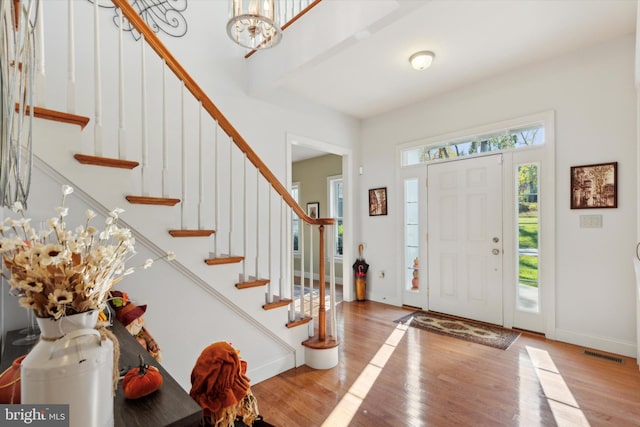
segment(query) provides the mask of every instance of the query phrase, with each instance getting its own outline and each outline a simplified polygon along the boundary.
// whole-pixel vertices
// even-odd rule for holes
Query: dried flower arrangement
[[[104,229],[100,231],[89,224],[96,215],[92,210],[86,210],[86,223],[71,231],[66,228],[65,218],[69,211],[64,205],[66,197],[74,191],[69,185],[62,185],[62,204],[56,210],[58,216],[48,220],[48,228],[37,231],[30,224],[31,219],[25,218],[22,203],[16,202],[12,209],[21,215],[20,219],[7,218],[0,227],[0,251],[6,268],[10,273],[9,277],[1,273],[9,282],[12,294],[19,296],[21,306],[33,310],[37,317],[58,319],[63,316],[97,309],[102,310],[108,298],[110,289],[125,276],[134,272],[134,268],[125,269],[125,264],[135,253],[134,247],[135,241],[129,229],[118,226],[118,219],[123,210],[117,208],[110,212],[105,221]],[[153,265],[154,259],[147,259],[143,265],[145,269]],[[173,253],[169,252],[161,258],[174,259]]]

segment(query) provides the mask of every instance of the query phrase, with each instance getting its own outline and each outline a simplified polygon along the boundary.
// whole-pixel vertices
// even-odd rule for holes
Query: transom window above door
[[[495,152],[517,149],[543,144],[545,137],[543,124],[534,124],[510,129],[503,131],[446,140],[409,148],[401,150],[401,166],[408,166],[426,163],[434,160],[449,159],[473,155],[482,153]]]

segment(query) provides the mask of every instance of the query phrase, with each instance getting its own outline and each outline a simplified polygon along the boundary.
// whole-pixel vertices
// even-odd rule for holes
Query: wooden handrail
[[[275,176],[212,101],[164,45],[157,36],[146,24],[127,0],[112,0],[113,4],[120,9],[122,13],[136,30],[143,35],[147,43],[165,62],[169,68],[201,104],[206,111],[217,121],[219,125],[233,141],[240,150],[246,155],[248,159],[258,170],[293,211],[297,214],[299,218],[310,224],[321,225],[330,225],[336,223],[334,218],[310,218],[290,194],[285,187]]]

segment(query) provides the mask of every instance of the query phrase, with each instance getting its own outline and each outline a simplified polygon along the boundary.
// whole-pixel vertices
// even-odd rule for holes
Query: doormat
[[[396,320],[394,322],[403,324],[439,334],[453,337],[503,350],[507,350],[514,341],[520,336],[520,333],[512,330],[467,319],[447,315],[430,311],[417,311],[413,313]]]

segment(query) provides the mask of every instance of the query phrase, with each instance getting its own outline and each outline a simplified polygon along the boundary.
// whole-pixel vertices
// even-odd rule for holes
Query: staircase
[[[311,219],[305,213],[263,161],[126,1],[113,0],[119,28],[104,25],[104,10],[91,2],[68,2],[68,25],[45,25],[45,40],[64,40],[65,27],[70,48],[61,63],[48,66],[46,75],[40,68],[45,87],[67,86],[67,111],[62,112],[43,105],[35,108],[34,146],[37,174],[32,187],[55,188],[52,184],[67,183],[75,187],[80,203],[104,214],[116,206],[126,209],[122,219],[135,235],[140,255],[158,255],[170,250],[176,254],[175,262],[165,262],[118,284],[117,288],[128,292],[135,301],[150,306],[144,319],[162,348],[165,368],[188,390],[190,371],[201,350],[213,341],[231,341],[248,363],[248,375],[255,383],[303,363],[319,369],[337,364],[337,340],[333,259],[325,275],[324,244],[332,245],[333,218]],[[320,261],[320,277],[328,277],[329,295],[325,298],[325,286],[319,286],[317,317],[313,317],[310,302],[303,298],[312,281],[304,281],[298,298],[294,294],[291,218],[295,215],[301,220],[301,239],[310,238]],[[87,19],[94,22],[92,33],[73,41],[74,23],[79,17],[85,27]],[[125,40],[124,19],[143,36],[139,41]],[[115,51],[118,64],[87,52]],[[30,198],[30,209],[41,209],[38,198]],[[75,114],[75,109],[87,108],[86,116]]]

